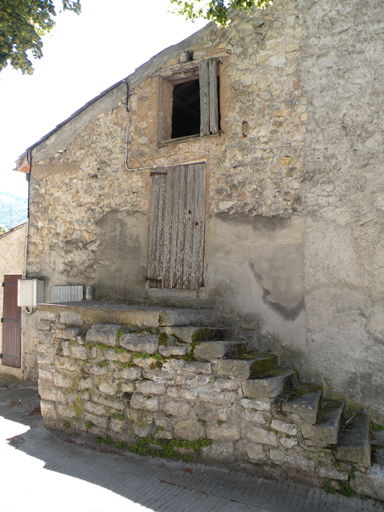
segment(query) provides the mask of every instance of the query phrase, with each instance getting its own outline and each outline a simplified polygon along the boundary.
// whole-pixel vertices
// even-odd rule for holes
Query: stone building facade
[[[266,10],[238,13],[226,29],[210,25],[188,39],[154,57],[125,80],[95,98],[30,149],[19,161],[19,169],[30,170],[30,223],[27,268],[28,276],[45,279],[47,302],[51,285],[93,285],[98,300],[151,300],[215,305],[236,330],[246,332],[258,343],[269,343],[284,362],[293,362],[306,379],[322,383],[329,396],[339,396],[371,408],[378,420],[384,418],[383,342],[384,310],[382,300],[383,278],[383,180],[381,152],[383,141],[383,109],[382,90],[384,44],[379,35],[384,19],[383,2],[372,1],[369,8],[356,0],[333,2],[329,0],[279,0]],[[189,120],[196,115],[191,95],[184,99],[190,83],[200,78],[200,89],[192,89],[211,110],[219,107],[219,120],[202,121],[207,107],[201,106],[200,125],[185,136],[181,122],[174,118],[177,103]],[[178,209],[180,192],[194,207],[187,207],[182,225],[168,223]],[[27,319],[31,345],[39,339],[34,315]],[[190,245],[197,231],[204,234],[198,245]],[[198,207],[203,213],[191,223],[188,219]],[[199,275],[196,281],[185,281],[184,275]],[[192,267],[198,253],[200,268]],[[208,85],[203,85],[207,67]],[[164,254],[159,247],[171,247]],[[171,237],[176,232],[180,244]]]

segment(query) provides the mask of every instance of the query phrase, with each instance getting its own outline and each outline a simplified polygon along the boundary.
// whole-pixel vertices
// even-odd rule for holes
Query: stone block
[[[157,411],[160,409],[158,397],[146,397],[143,395],[138,393],[134,393],[131,398],[130,405],[133,409],[140,409],[150,411]]]
[[[128,333],[123,335],[120,339],[120,345],[130,351],[135,352],[145,352],[149,354],[152,354],[156,352],[158,348],[158,336],[144,332],[142,333]]]
[[[378,500],[384,501],[384,467],[375,464],[364,473],[358,473],[354,481],[351,481],[351,486],[360,494],[364,494]]]
[[[39,382],[44,380],[46,381],[53,382],[53,378],[54,372],[53,374],[52,369],[53,368],[40,366],[38,376],[39,374]]]
[[[264,425],[268,422],[261,411],[257,411],[250,409],[245,409],[243,412],[243,417],[246,421],[251,423],[255,423],[259,425]]]
[[[81,359],[84,361],[87,359],[88,355],[87,350],[86,348],[81,346],[82,345],[74,345],[72,348],[72,356],[76,358],[77,359]]]
[[[282,411],[286,413],[295,414],[301,418],[308,423],[315,424],[316,422],[319,404],[322,394],[320,390],[315,392],[309,393],[296,397],[291,400],[282,403]]]
[[[371,465],[371,447],[369,423],[368,415],[364,414],[353,418],[346,428],[342,432],[339,437],[335,455],[338,460],[353,462],[368,467]]]
[[[54,333],[51,331],[38,331],[37,335],[37,339],[44,344],[52,344],[54,340]]]
[[[99,376],[105,375],[107,371],[105,367],[101,367],[98,365],[89,365],[87,369],[91,374]]]
[[[177,386],[169,386],[167,390],[167,395],[171,398],[180,399],[189,401],[193,401],[196,399],[197,393],[196,393],[189,389],[181,388]]]
[[[102,428],[103,429],[108,429],[109,419],[108,417],[102,417],[89,413],[84,413],[84,420],[92,423],[98,427]]]
[[[291,449],[298,444],[297,440],[293,438],[280,438],[280,442],[283,447],[287,449]]]
[[[191,361],[193,362],[185,362],[184,369],[187,373],[188,372],[199,374],[210,374],[211,372],[211,363],[207,362]]]
[[[124,404],[116,400],[114,400],[108,399],[96,393],[92,393],[92,402],[94,402],[114,409],[118,411],[123,411],[125,408]]]
[[[109,424],[109,430],[121,434],[125,433],[127,429],[127,426],[126,421],[124,421],[116,419],[111,418]]]
[[[188,402],[182,401],[170,400],[165,403],[163,407],[164,412],[173,416],[187,417],[190,415],[191,411],[191,406]]]
[[[63,357],[56,356],[55,359],[55,364],[56,368],[63,369],[71,371],[77,371],[79,368],[78,364],[70,359]]]
[[[270,457],[271,461],[280,466],[287,467],[294,469],[300,472],[304,472],[313,473],[315,469],[315,462],[312,460],[310,460],[305,457],[298,454],[287,454],[279,450],[270,449]]]
[[[154,419],[156,427],[165,428],[163,429],[170,430],[171,428],[171,423],[169,419],[169,418],[162,416],[158,417],[155,417]]]
[[[212,384],[212,387],[215,389],[225,391],[237,391],[239,388],[239,383],[235,381],[230,379],[226,379],[218,378],[220,379],[215,379]]]
[[[69,341],[62,341],[61,344],[63,352],[64,357],[71,357],[71,354],[70,345]]]
[[[284,433],[288,435],[295,436],[297,435],[298,430],[296,425],[288,423],[278,420],[272,420],[271,427],[271,428]]]
[[[121,387],[121,391],[124,393],[133,393],[135,390],[135,383],[133,382],[125,382],[127,383],[122,383],[120,387]]]
[[[227,409],[223,407],[216,406],[212,404],[202,403],[198,403],[194,406],[193,410],[196,416],[202,420],[209,422],[216,422],[217,420],[224,421],[228,420]]]
[[[86,341],[96,343],[102,343],[109,346],[116,346],[117,342],[116,335],[117,337],[117,332],[121,329],[121,325],[109,324],[95,324],[86,332]]]
[[[54,322],[57,320],[57,316],[55,313],[47,311],[38,311],[38,319],[44,321],[44,320],[47,321]]]
[[[345,404],[335,404],[335,406],[324,414],[321,419],[321,423],[313,425],[305,423],[301,425],[301,430],[304,438],[318,440],[329,445],[336,445],[340,428],[341,417],[344,405]]]
[[[278,441],[276,433],[267,431],[267,430],[254,426],[250,425],[242,429],[242,438],[249,440],[258,444],[268,445],[278,447]]]
[[[348,472],[344,472],[336,469],[337,468],[320,466],[318,469],[320,477],[325,479],[346,481],[349,477]]]
[[[297,384],[297,377],[295,372],[291,371],[292,372],[287,372],[267,378],[261,378],[242,381],[242,388],[245,397],[260,399],[261,398],[270,398],[275,397],[284,392],[289,391],[295,388]]]
[[[246,457],[250,462],[257,463],[265,459],[265,453],[263,447],[263,445],[243,440],[240,440],[235,446],[235,451],[240,454],[241,457]]]
[[[74,418],[76,415],[75,411],[73,407],[74,406],[72,406],[59,403],[56,406],[57,412],[59,416],[66,418]]]
[[[87,379],[83,379],[78,382],[77,388],[79,391],[87,389],[91,389],[93,386],[93,382],[92,378],[85,378]]]
[[[128,352],[118,353],[117,353],[112,349],[108,350],[104,350],[103,352],[103,356],[105,360],[112,361],[117,361],[122,363],[126,363],[130,361],[131,357],[129,353]]]
[[[172,433],[168,431],[165,431],[161,430],[156,432],[154,437],[158,439],[165,439],[169,440],[173,438]]]
[[[117,391],[117,386],[113,383],[105,382],[101,382],[98,387],[99,390],[104,394],[111,396],[115,396]]]
[[[204,447],[201,452],[201,455],[203,459],[211,461],[215,461],[223,463],[233,463],[235,460],[234,447],[234,443],[230,441],[219,441],[213,442],[212,446]]]
[[[107,414],[105,406],[99,405],[100,404],[95,404],[92,402],[85,402],[84,404],[84,408],[87,412],[100,416],[106,416]]]
[[[56,354],[56,349],[52,342],[39,342],[37,345],[37,352],[40,354]]]
[[[202,343],[196,346],[194,354],[195,353],[196,357],[203,359],[224,358],[234,358],[239,356],[241,350],[246,350],[247,344],[243,342],[225,341],[210,341],[208,342]]]
[[[42,400],[40,405],[41,407],[41,413],[44,418],[57,419],[57,413],[55,404],[56,403],[43,400]]]
[[[198,388],[206,387],[207,386],[211,383],[212,379],[210,376],[206,376],[200,375],[192,376],[176,375],[175,378],[175,384],[178,386],[184,386],[193,388],[197,387]]]
[[[241,436],[240,432],[240,428],[234,425],[229,425],[225,423],[220,425],[214,423],[208,425],[206,429],[208,438],[216,440],[230,440],[234,441],[239,440]]]
[[[75,340],[79,333],[79,329],[74,327],[67,327],[69,328],[61,329],[56,329],[55,333],[55,337],[59,339],[70,340]]]
[[[122,379],[129,380],[137,380],[141,377],[142,371],[143,370],[139,367],[130,367],[132,368],[127,368],[114,372],[117,374],[118,372],[118,377]]]
[[[139,381],[141,382],[137,382],[136,387],[137,391],[145,395],[152,395],[150,394],[159,395],[164,395],[166,392],[166,385],[163,383],[148,381]]]
[[[54,388],[43,386],[42,386],[39,381],[39,394],[42,400],[50,401],[54,402],[56,401],[57,393],[55,388]]]
[[[271,407],[271,403],[269,399],[261,400],[253,400],[245,398],[242,398],[240,402],[242,406],[246,409],[253,409],[261,411],[270,411]]]
[[[191,441],[199,439],[205,437],[205,431],[202,425],[198,421],[187,419],[189,420],[178,421],[174,426],[175,435],[179,438],[185,440],[191,440]]]
[[[200,399],[204,402],[213,403],[219,405],[227,405],[231,404],[235,401],[237,397],[237,393],[233,392],[217,392],[214,390],[199,390],[198,395]]]
[[[83,321],[80,314],[67,311],[68,312],[64,312],[60,313],[59,317],[59,321],[60,323],[69,325],[73,326],[77,326],[79,327],[83,325]]]
[[[72,387],[74,383],[73,378],[67,376],[60,373],[55,373],[54,378],[54,382],[55,386],[60,387],[68,388]]]
[[[37,353],[37,362],[39,365],[42,364],[50,364],[54,363],[55,356],[54,353]]]
[[[165,357],[176,356],[184,356],[186,353],[186,347],[184,346],[160,346],[158,350],[161,355]]]

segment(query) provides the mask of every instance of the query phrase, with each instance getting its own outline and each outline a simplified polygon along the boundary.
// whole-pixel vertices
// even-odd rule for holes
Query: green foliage
[[[97,435],[95,436],[95,440],[97,443],[101,443],[106,445],[110,445],[114,443],[114,442],[111,438],[107,436],[108,437],[103,437],[99,435]]]
[[[158,336],[158,342],[159,346],[166,346],[168,341],[169,337],[166,333],[162,332],[160,332]]]
[[[373,422],[372,421],[371,426],[373,431],[377,432],[384,431],[384,425]]]
[[[217,425],[219,426],[223,425],[224,421],[221,420],[217,420]]]
[[[258,8],[265,8],[270,4],[270,0],[170,0],[170,3],[173,7],[173,12],[184,17],[188,20],[195,20],[201,18],[215,22],[220,25],[225,26],[229,20],[229,13],[231,9],[242,10],[248,10],[255,6]]]
[[[6,228],[2,225],[0,225],[0,235],[6,232]]]
[[[350,485],[349,481],[341,481],[339,482],[340,488],[340,494],[346,497],[352,498],[355,496],[355,492]]]
[[[103,351],[104,350],[106,350],[110,348],[110,347],[100,342],[98,342],[94,345],[98,348]]]
[[[156,439],[151,436],[147,436],[147,437],[139,439],[136,443],[132,443],[129,448],[131,452],[144,456],[156,456],[173,459],[183,457],[186,462],[192,460],[193,454],[182,454],[174,448],[194,451],[197,455],[201,451],[203,447],[210,446],[212,445],[212,440],[202,438],[195,441],[176,439],[161,442],[160,440]]]
[[[124,414],[117,413],[113,413],[109,416],[113,419],[119,420],[124,422],[125,418]]]
[[[114,349],[114,350],[116,354],[121,354],[125,352],[127,350],[125,349],[124,348],[119,346],[115,346]]]
[[[91,422],[87,421],[86,420],[85,425],[87,428],[88,429],[92,429],[95,425]]]
[[[33,58],[38,59],[42,57],[42,48],[43,44],[41,38],[52,29],[55,24],[54,18],[56,15],[54,0],[0,0],[0,71],[4,69],[9,63],[13,68],[21,70],[22,73],[33,74],[33,68],[32,63],[28,56],[28,52],[32,53]],[[73,11],[78,14],[81,12],[81,5],[80,0],[62,0],[63,10]]]
[[[125,334],[125,330],[122,328],[121,328],[117,331],[116,336],[116,340],[118,344],[119,342],[121,337]]]
[[[70,422],[66,421],[63,422],[63,426],[65,429],[69,429],[71,426]]]
[[[109,363],[107,362],[109,361],[104,360],[106,361],[102,361],[98,363],[98,366],[101,367],[107,367]]]
[[[124,369],[127,368],[131,368],[133,365],[132,361],[130,361],[123,363],[119,362],[117,363],[118,365],[119,366]]]
[[[336,488],[333,486],[329,480],[325,480],[323,483],[323,489],[324,489],[326,493],[331,494],[336,494],[337,492]]]
[[[115,443],[115,447],[120,450],[123,450],[127,448],[127,444],[125,442],[117,441]]]

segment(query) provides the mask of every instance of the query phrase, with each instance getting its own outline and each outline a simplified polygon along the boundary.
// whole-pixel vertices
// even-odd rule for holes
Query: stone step
[[[370,440],[369,417],[365,414],[359,414],[351,419],[350,423],[344,427],[339,437],[335,455],[337,460],[344,461],[354,462],[366,467],[370,467],[371,463],[371,445]]]
[[[226,328],[215,327],[189,326],[173,326],[161,327],[161,330],[170,336],[173,335],[179,340],[186,343],[217,340],[223,340],[230,337],[230,330]]]
[[[302,424],[301,429],[304,439],[314,439],[328,445],[337,445],[338,435],[340,430],[341,420],[344,404],[339,402],[329,401],[323,401],[321,404],[321,408],[318,415],[317,424],[313,425],[309,424]]]
[[[245,380],[242,383],[242,389],[245,397],[254,398],[273,398],[286,392],[294,390],[298,383],[297,373],[293,371],[289,371],[267,377]]]
[[[239,357],[242,353],[246,351],[248,345],[247,342],[235,341],[210,341],[199,344],[195,348],[194,355],[201,359],[228,358],[235,358]]]
[[[266,374],[275,367],[278,361],[277,355],[270,355],[262,357],[231,359],[223,359],[218,361],[217,371],[219,375],[237,378],[244,380],[247,379],[260,377]]]
[[[282,403],[282,411],[286,413],[295,414],[301,418],[306,422],[312,425],[314,425],[316,422],[320,400],[322,396],[322,390],[312,392],[303,394],[303,395],[293,397],[293,398],[287,401]]]

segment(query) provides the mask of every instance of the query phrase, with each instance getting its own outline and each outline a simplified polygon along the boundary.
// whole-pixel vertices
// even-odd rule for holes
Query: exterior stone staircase
[[[243,339],[231,339],[231,331],[225,327],[217,327],[214,312],[208,309],[121,307],[82,304],[73,306],[39,305],[39,389],[42,399],[42,410],[45,426],[79,434],[96,435],[128,444],[138,439],[153,439],[160,444],[173,440],[210,441],[201,449],[199,457],[211,462],[232,464],[273,476],[297,477],[317,484],[322,483],[329,491],[354,492],[384,500],[384,455],[384,439],[374,438],[374,463],[371,467],[371,445],[370,418],[364,410],[349,410],[344,402],[325,398],[321,387],[300,381],[298,372],[279,363],[278,355],[257,349],[254,342]],[[158,450],[160,445],[156,444],[151,448]]]

